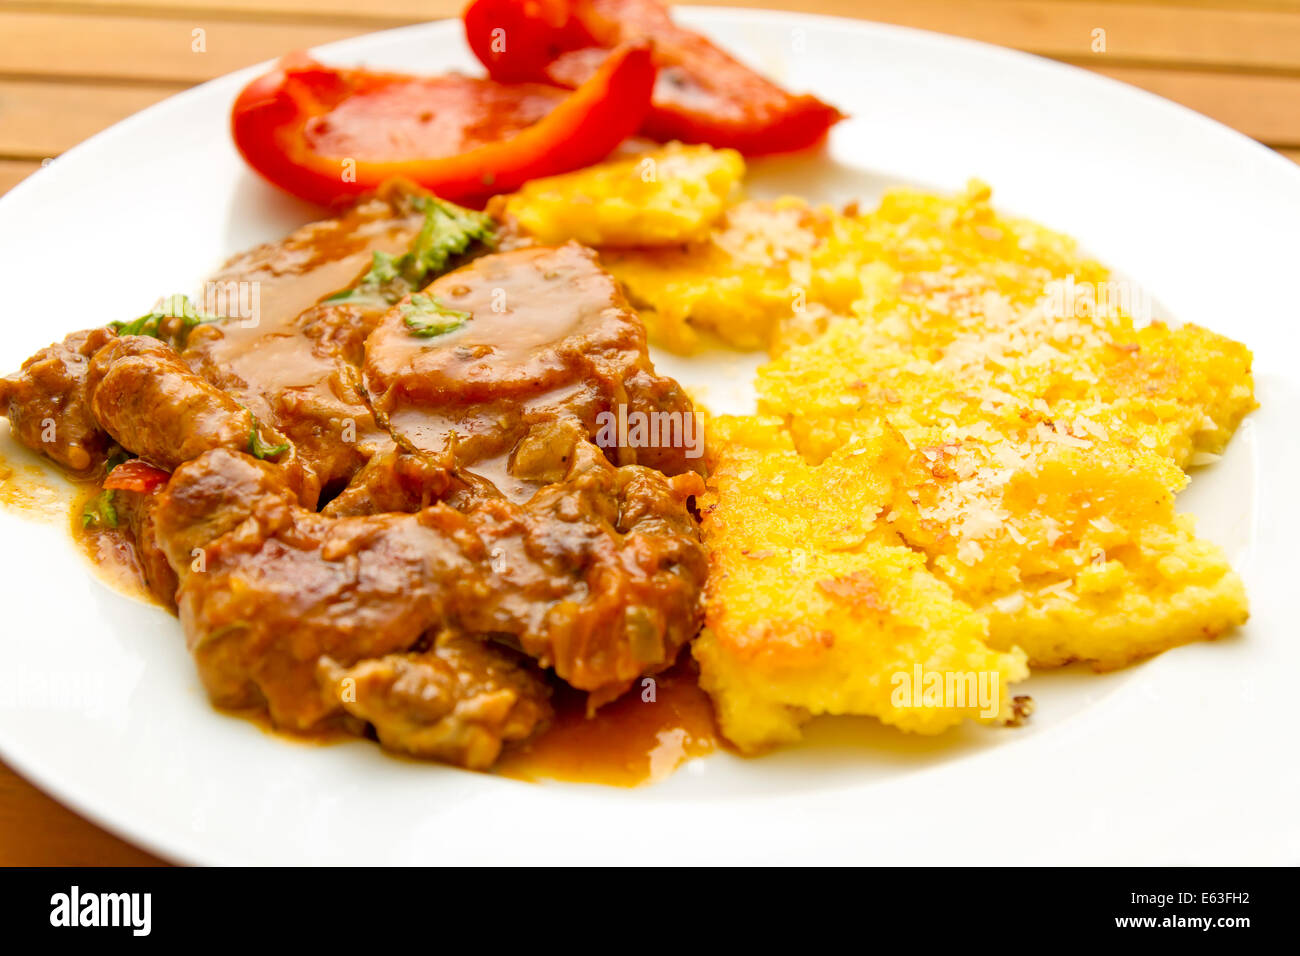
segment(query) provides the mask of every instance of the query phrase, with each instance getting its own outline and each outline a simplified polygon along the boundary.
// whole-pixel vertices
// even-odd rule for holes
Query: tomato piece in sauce
[[[541,81],[574,89],[599,69],[613,47],[632,40],[651,40],[658,72],[651,109],[640,132],[652,138],[730,147],[749,155],[794,151],[817,143],[843,116],[837,109],[808,94],[792,94],[756,73],[698,33],[678,27],[659,0],[475,0],[463,15],[469,44],[493,77],[505,81]]]
[[[111,471],[102,486],[104,490],[122,490],[149,494],[166,485],[170,477],[170,473],[136,459],[122,463]]]
[[[231,111],[234,143],[250,166],[274,185],[309,201],[332,205],[372,191],[391,178],[408,179],[449,200],[476,205],[495,193],[513,190],[531,178],[557,174],[597,162],[639,128],[649,108],[655,72],[646,43],[632,43],[613,51],[588,78],[571,90],[538,83],[504,84],[495,80],[450,74],[430,77],[326,67],[303,54],[292,54],[243,90]]]

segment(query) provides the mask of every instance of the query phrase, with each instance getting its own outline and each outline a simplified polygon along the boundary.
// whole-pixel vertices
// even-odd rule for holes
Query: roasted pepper
[[[640,132],[651,138],[730,147],[750,155],[793,151],[816,143],[842,116],[838,110],[811,95],[790,93],[751,70],[698,33],[678,27],[659,0],[474,0],[463,15],[469,45],[494,78],[508,82],[546,82],[575,89],[600,69],[613,48],[630,41],[651,41],[658,72],[652,107]]]
[[[529,179],[567,171],[597,162],[640,126],[649,108],[655,71],[646,43],[632,43],[618,48],[572,91],[535,83],[509,84],[454,74],[426,77],[327,67],[302,54],[292,54],[243,90],[231,111],[234,142],[248,164],[271,183],[301,198],[324,204],[342,202],[377,188],[382,182],[397,177],[413,181],[446,199],[477,205],[495,193],[512,191]]]

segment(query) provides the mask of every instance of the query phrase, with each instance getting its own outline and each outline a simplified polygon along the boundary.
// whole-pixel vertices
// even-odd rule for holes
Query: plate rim
[[[1246,143],[1256,154],[1267,153],[1271,162],[1300,186],[1300,168],[1277,152],[1218,121],[1158,95],[1082,67],[982,41],[917,28],[830,15],[750,8],[699,6],[674,10],[685,24],[723,28],[729,23],[753,23],[757,20],[792,25],[812,23],[876,35],[898,35],[941,47],[956,45],[1002,61],[1009,57],[1054,73],[1088,76],[1088,81],[1138,97],[1154,107],[1174,110],[1215,136],[1229,134],[1238,147]],[[67,808],[114,835],[161,858],[178,862],[221,863],[207,848],[186,838],[183,834],[157,833],[130,815],[100,809],[77,785],[64,785],[61,772],[15,754],[8,731],[0,729],[0,756],[14,772]],[[275,62],[270,59],[211,79],[173,95],[98,132],[60,155],[47,168],[35,171],[0,199],[0,223],[11,206],[33,191],[48,187],[36,185],[44,172],[69,158],[112,144],[116,138],[131,135],[136,127],[149,123],[157,113],[176,109],[189,100],[211,95],[213,87],[228,86],[232,92]],[[310,48],[323,56],[347,57],[349,46],[384,43],[384,39],[415,34],[458,31],[459,19],[449,18],[366,33]]]

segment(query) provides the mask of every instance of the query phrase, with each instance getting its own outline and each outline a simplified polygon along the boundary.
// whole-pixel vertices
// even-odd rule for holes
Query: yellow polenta
[[[778,419],[724,418],[711,422],[712,460],[709,492],[700,503],[703,529],[710,546],[706,628],[694,645],[704,687],[714,698],[722,731],[744,751],[798,739],[802,722],[817,714],[861,714],[913,732],[937,733],[967,718],[1004,723],[1015,714],[1010,684],[1028,675],[1023,652],[998,653],[987,646],[988,624],[926,568],[924,556],[906,545],[885,520],[893,490],[888,468],[905,464],[910,453],[897,434],[887,428],[859,439],[818,465],[810,465],[798,454]],[[916,675],[935,676],[944,690],[929,707],[919,696],[925,682]]]
[[[744,172],[744,162],[737,152],[674,143],[655,151],[558,176],[532,180],[517,193],[497,201],[492,211],[503,218],[513,218],[521,229],[544,243],[560,244],[571,239],[596,247],[673,245],[705,239],[736,192]]]
[[[1070,238],[993,210],[988,187],[974,183],[955,198],[896,189],[872,212],[811,206],[798,199],[734,202],[718,213],[708,204],[708,232],[678,247],[642,241],[601,250],[661,345],[686,351],[702,330],[740,347],[766,347],[774,358],[758,374],[759,415],[715,421],[710,434],[711,477],[701,516],[712,562],[705,630],[693,648],[726,735],[745,750],[798,738],[801,721],[817,713],[866,713],[906,730],[936,733],[965,718],[1005,722],[1014,711],[1006,688],[1032,667],[1082,660],[1107,669],[1191,640],[1216,637],[1246,620],[1243,585],[1218,548],[1195,537],[1191,519],[1174,511],[1186,468],[1215,459],[1255,402],[1249,350],[1206,329],[1151,320],[1140,292],[1081,254]],[[996,707],[898,698],[897,677],[916,668],[945,675],[998,675]]]

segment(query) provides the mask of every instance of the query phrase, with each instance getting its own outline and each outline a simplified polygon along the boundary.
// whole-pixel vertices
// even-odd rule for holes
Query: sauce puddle
[[[698,684],[698,669],[688,650],[669,670],[638,682],[625,696],[605,706],[591,719],[586,718],[586,694],[558,684],[552,700],[556,713],[552,726],[534,741],[504,753],[491,773],[526,782],[561,781],[632,787],[665,779],[690,759],[706,756],[721,746],[711,701]],[[38,466],[18,464],[0,456],[0,505],[25,516],[66,526],[98,578],[123,596],[158,604],[141,582],[139,564],[129,537],[120,529],[87,530],[80,527],[83,508],[100,492],[96,484],[72,482],[70,487],[56,487]],[[337,727],[303,735],[273,728],[263,712],[220,710],[251,721],[281,739],[325,746],[357,739],[355,735]]]
[[[647,700],[651,689],[640,681],[624,697],[601,708],[595,717],[588,720],[585,713],[586,695],[566,687],[557,687],[553,701],[557,713],[551,728],[535,740],[504,754],[493,772],[525,782],[552,780],[629,787],[663,780],[689,759],[707,755],[720,746],[712,705],[706,693],[699,687],[697,666],[686,650],[681,661],[653,678],[653,700]]]
[[[31,520],[54,524],[62,521],[66,515],[71,495],[67,489],[56,484],[56,480],[49,477],[39,465],[25,464],[9,459],[0,449],[0,506]]]

